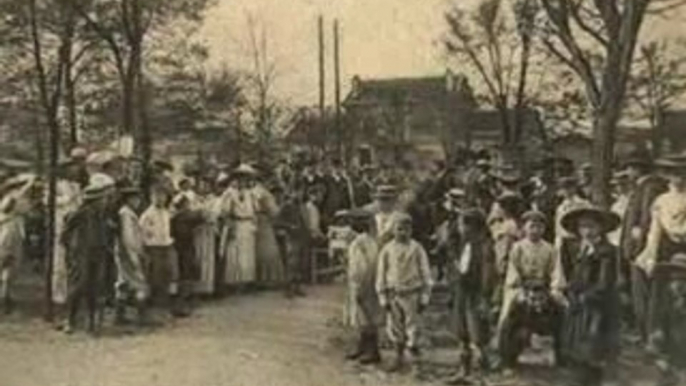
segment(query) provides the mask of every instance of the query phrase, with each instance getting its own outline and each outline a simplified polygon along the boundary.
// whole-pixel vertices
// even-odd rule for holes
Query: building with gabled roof
[[[407,78],[375,79],[364,80],[357,76],[353,77],[351,90],[343,102],[350,123],[346,130],[352,131],[353,147],[365,146],[373,148],[379,161],[412,157],[427,157],[433,159],[451,158],[458,148],[484,148],[496,150],[500,149],[503,139],[502,121],[498,111],[479,107],[468,79],[464,76],[448,71],[442,76]],[[526,145],[533,148],[546,140],[538,112],[532,110],[526,110],[524,116],[524,138],[527,138]]]

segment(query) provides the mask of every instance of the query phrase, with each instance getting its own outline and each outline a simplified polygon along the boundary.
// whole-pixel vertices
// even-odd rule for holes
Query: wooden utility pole
[[[318,21],[319,58],[319,99],[320,121],[320,125],[324,132],[325,141],[324,146],[326,149],[326,143],[328,140],[328,132],[325,121],[325,75],[326,77],[325,68],[325,54],[324,31],[324,25],[323,16],[320,15]]]
[[[341,106],[340,83],[340,60],[339,37],[339,24],[338,19],[335,19],[333,27],[334,43],[334,76],[335,84],[334,82],[335,105],[335,125],[338,155],[343,159],[343,136],[341,124]]]

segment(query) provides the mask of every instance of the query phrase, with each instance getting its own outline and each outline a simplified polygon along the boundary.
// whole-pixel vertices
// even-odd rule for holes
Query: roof
[[[462,98],[466,101],[473,101],[472,92],[465,77],[449,73],[443,76],[396,78],[361,80],[358,76],[353,77],[351,91],[344,101],[344,105],[375,104],[382,102],[393,103],[397,101],[426,104],[433,104],[445,102],[449,98]]]

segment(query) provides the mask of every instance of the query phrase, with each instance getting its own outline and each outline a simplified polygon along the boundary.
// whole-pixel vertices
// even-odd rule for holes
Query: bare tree
[[[500,116],[504,147],[519,143],[522,135],[523,117],[531,102],[528,88],[533,52],[535,18],[538,6],[536,0],[519,0],[514,3],[511,14],[508,14],[502,0],[483,0],[475,10],[469,14],[457,5],[445,16],[449,27],[449,33],[443,41],[450,56],[465,60],[468,65],[472,67],[485,87],[485,91],[478,96],[496,109]]]
[[[246,12],[247,38],[247,53],[251,61],[249,69],[244,76],[246,84],[245,91],[247,95],[247,106],[254,124],[254,136],[257,146],[258,158],[264,159],[273,145],[277,128],[276,125],[282,110],[274,94],[274,87],[279,75],[277,61],[273,55],[269,42],[269,38],[266,26],[263,21],[259,20],[252,14]]]
[[[628,104],[636,104],[640,111],[639,116],[648,118],[652,130],[653,146],[653,151],[657,156],[662,151],[663,127],[665,123],[665,114],[686,91],[686,41],[682,40],[672,41],[665,40],[650,42],[640,47],[639,54],[634,67],[634,72],[630,80]]]
[[[583,83],[587,102],[590,107],[592,116],[593,156],[594,171],[593,180],[593,199],[598,205],[609,206],[609,188],[617,123],[621,115],[639,34],[645,18],[650,12],[662,12],[682,4],[683,0],[541,0],[543,29],[542,41],[548,51],[562,63],[570,68]]]

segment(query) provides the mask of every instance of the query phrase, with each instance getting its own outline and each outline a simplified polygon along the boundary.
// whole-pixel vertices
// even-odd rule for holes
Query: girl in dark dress
[[[561,226],[578,237],[566,240],[562,247],[561,256],[567,282],[566,295],[569,303],[566,313],[562,336],[562,348],[564,356],[579,372],[579,385],[590,386],[602,384],[603,368],[616,358],[618,343],[618,321],[619,307],[618,293],[616,288],[618,249],[607,241],[606,235],[619,225],[620,219],[613,213],[594,208],[582,208],[568,212],[563,218]]]

